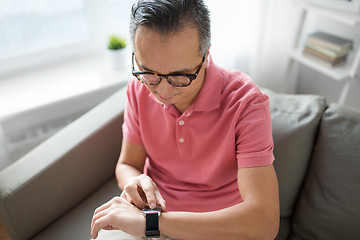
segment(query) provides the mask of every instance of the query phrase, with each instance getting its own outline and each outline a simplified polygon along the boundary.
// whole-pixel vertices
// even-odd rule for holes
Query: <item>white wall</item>
[[[334,80],[322,75],[307,67],[300,67],[300,76],[298,84],[298,93],[305,94],[317,94],[322,95],[326,97],[328,103],[337,102],[340,95],[340,92],[342,88],[344,83],[335,81]],[[355,108],[360,109],[360,81],[353,81],[350,86],[350,89],[348,95],[344,104]]]

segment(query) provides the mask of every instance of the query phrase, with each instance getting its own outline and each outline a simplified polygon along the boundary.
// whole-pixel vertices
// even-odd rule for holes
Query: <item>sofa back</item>
[[[314,239],[335,240],[342,239],[351,240],[360,239],[360,111],[335,104],[331,104],[323,114],[317,139],[304,186],[299,197],[299,202],[293,220],[293,231],[290,238],[291,240],[300,239]]]

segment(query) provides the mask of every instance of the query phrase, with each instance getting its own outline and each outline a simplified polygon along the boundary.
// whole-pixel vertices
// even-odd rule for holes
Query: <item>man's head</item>
[[[167,104],[172,104],[181,112],[185,111],[194,101],[202,86],[204,81],[207,61],[203,62],[210,46],[210,29],[209,12],[201,0],[140,0],[132,8],[130,31],[134,49],[134,72],[140,73],[137,76],[139,80],[145,83],[150,92],[161,102]],[[176,77],[173,75],[196,75],[189,85],[180,84],[176,84]],[[158,76],[159,81],[153,80],[154,76]]]
[[[136,31],[140,26],[145,26],[165,37],[172,34],[180,31],[186,27],[192,27],[197,29],[200,43],[199,53],[201,56],[206,54],[211,44],[211,40],[210,19],[209,12],[202,0],[140,0],[133,5],[130,20],[130,35],[133,45],[134,42]],[[193,35],[188,37],[194,37]]]

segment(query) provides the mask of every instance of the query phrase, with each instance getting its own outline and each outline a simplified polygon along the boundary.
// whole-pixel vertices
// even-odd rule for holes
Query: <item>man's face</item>
[[[140,71],[153,71],[162,74],[180,73],[189,74],[194,73],[201,62],[203,56],[199,56],[199,42],[198,33],[195,28],[186,28],[179,32],[163,37],[155,31],[147,27],[142,26],[137,29],[135,36],[135,66],[138,66]],[[164,77],[158,85],[151,85],[147,86],[154,96],[161,102],[165,104],[173,104],[182,113],[192,104],[201,88],[204,81],[207,62],[205,62],[196,79],[187,87],[175,87],[168,83]]]

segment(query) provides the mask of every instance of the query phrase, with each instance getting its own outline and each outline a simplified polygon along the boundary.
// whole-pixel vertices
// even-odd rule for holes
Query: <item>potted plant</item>
[[[122,49],[126,47],[126,38],[123,38],[119,36],[113,35],[112,34],[109,38],[108,49],[113,50],[118,50]]]
[[[115,35],[111,35],[109,38],[108,45],[109,55],[111,64],[113,69],[116,70],[122,70],[126,68],[127,57],[125,48],[126,46],[126,38]]]

